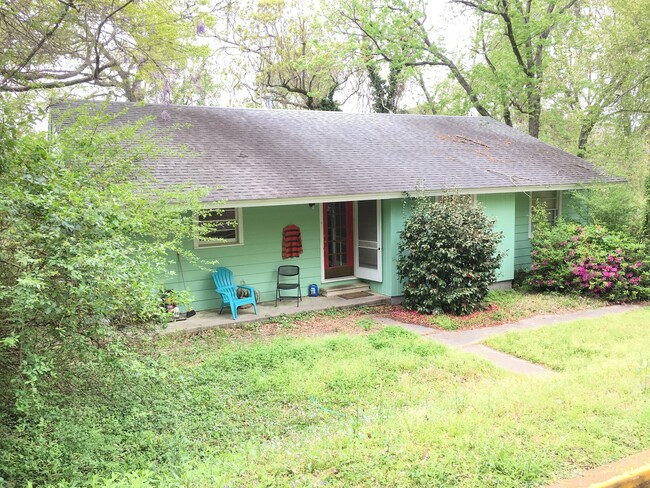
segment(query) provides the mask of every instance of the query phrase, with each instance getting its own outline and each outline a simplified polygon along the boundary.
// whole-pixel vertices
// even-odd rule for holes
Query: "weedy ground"
[[[540,314],[554,314],[600,307],[607,305],[604,301],[577,295],[550,293],[527,293],[515,290],[490,291],[483,304],[483,309],[466,316],[456,316],[442,313],[430,315],[406,310],[399,306],[393,306],[385,307],[381,313],[399,321],[421,325],[444,330],[464,330],[485,327],[513,322]]]
[[[397,308],[339,310],[284,316],[242,328],[163,336],[155,344],[156,362],[144,361],[127,376],[113,377],[111,372],[95,371],[105,391],[101,398],[74,389],[44,411],[38,425],[27,426],[27,430],[12,429],[9,422],[0,423],[1,462],[22,487],[30,479],[37,485],[117,487],[150,486],[433,486],[502,487],[537,486],[650,447],[650,307],[625,314],[507,335],[489,340],[487,345],[544,365],[555,372],[547,377],[522,377],[505,372],[475,356],[446,348],[398,327],[384,327],[375,318]],[[492,308],[475,315],[469,327],[482,326],[531,315],[598,306],[589,300],[496,291],[489,296]]]
[[[523,377],[507,373],[470,354],[451,350],[396,327],[381,328],[362,312],[347,312],[342,316],[310,316],[282,325],[291,333],[276,337],[252,329],[237,336],[221,330],[196,335],[164,337],[159,345],[176,383],[182,386],[183,395],[175,397],[180,414],[175,425],[178,451],[162,442],[156,459],[135,469],[124,459],[122,469],[94,478],[93,486],[433,486],[506,487],[537,486],[650,447],[650,307],[629,313],[506,335],[489,341],[490,346],[548,366],[556,372],[546,377]],[[349,320],[359,333],[295,337],[296,328],[304,321]]]

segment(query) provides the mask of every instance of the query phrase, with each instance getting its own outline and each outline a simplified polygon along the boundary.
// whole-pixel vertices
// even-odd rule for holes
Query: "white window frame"
[[[528,234],[529,238],[533,238],[532,217],[532,210],[534,195],[536,193],[540,193],[539,191],[537,192],[530,192],[528,195],[529,199],[528,224]],[[562,191],[558,190],[542,190],[545,191],[554,191],[556,194],[556,202],[555,217],[552,223],[555,223],[560,218],[562,211]]]
[[[194,249],[202,249],[220,247],[239,246],[244,244],[243,210],[242,208],[236,207],[228,207],[226,208],[209,208],[205,209],[206,212],[210,212],[220,210],[226,211],[231,210],[235,210],[235,218],[229,220],[224,218],[215,221],[232,222],[236,222],[235,229],[236,237],[232,239],[204,240],[197,237],[194,240]],[[196,220],[199,220],[198,215]]]

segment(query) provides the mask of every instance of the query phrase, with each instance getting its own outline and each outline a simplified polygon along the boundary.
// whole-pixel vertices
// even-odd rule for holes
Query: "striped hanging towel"
[[[289,225],[283,228],[282,257],[282,258],[286,259],[299,256],[303,252],[300,228],[295,225]]]

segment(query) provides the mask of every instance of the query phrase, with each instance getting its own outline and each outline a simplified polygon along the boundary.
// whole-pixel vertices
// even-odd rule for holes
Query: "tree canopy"
[[[171,0],[95,0],[91,2],[76,0],[9,0],[0,6],[0,61],[0,91],[18,93],[88,84],[105,90],[113,90],[117,95],[130,101],[139,101],[154,94],[162,101],[169,101],[170,82],[179,72],[198,66],[209,54],[208,46],[197,42],[197,35],[204,34],[213,21],[212,14],[214,7],[205,1],[184,3]]]
[[[259,103],[267,103],[265,99],[275,102],[277,106],[311,110],[339,110],[339,105],[345,101],[346,94],[345,89],[355,70],[347,39],[333,32],[325,17],[314,11],[309,12],[301,2],[279,0],[245,1],[232,4],[229,9],[230,29],[223,29],[222,46],[234,61],[233,66],[238,82],[249,90],[253,98]]]

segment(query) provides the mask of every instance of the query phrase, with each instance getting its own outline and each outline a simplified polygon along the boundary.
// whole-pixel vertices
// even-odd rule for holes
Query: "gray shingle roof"
[[[176,125],[170,141],[161,140],[160,144],[175,148],[185,145],[187,149],[179,155],[161,156],[147,162],[160,185],[190,184],[222,188],[211,192],[207,200],[214,201],[225,198],[230,201],[310,199],[322,200],[330,197],[360,195],[392,196],[417,189],[435,191],[454,189],[486,191],[511,189],[515,191],[544,187],[569,187],[596,181],[621,181],[600,173],[588,162],[489,118],[469,117],[399,115],[219,108],[111,103],[106,110],[112,112],[127,110],[118,120],[135,120],[147,116],[153,118],[148,126],[167,130]]]

